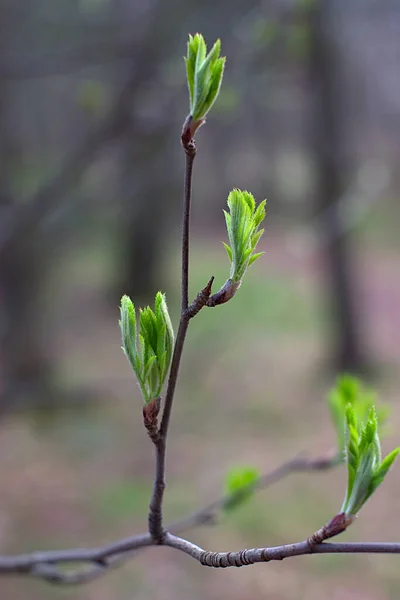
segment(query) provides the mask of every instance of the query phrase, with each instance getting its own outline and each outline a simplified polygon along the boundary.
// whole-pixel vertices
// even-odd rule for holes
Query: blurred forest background
[[[179,292],[179,233],[184,157],[178,140],[188,106],[183,57],[189,33],[201,32],[210,44],[220,36],[227,66],[220,98],[197,136],[198,156],[195,163],[191,297],[214,275],[221,285],[228,275],[222,208],[232,187],[251,190],[258,200],[268,197],[266,232],[261,245],[266,255],[251,268],[237,297],[224,307],[202,311],[191,325],[174,412],[169,448],[167,515],[172,518],[195,509],[221,493],[225,470],[234,464],[254,464],[264,472],[303,450],[315,455],[327,453],[335,443],[324,398],[338,371],[360,372],[372,380],[383,399],[392,405],[391,437],[400,432],[400,357],[399,196],[400,182],[400,6],[397,0],[293,0],[197,2],[178,0],[0,0],[0,552],[99,544],[144,529],[153,473],[153,451],[142,425],[139,391],[119,346],[118,307],[121,294],[128,293],[137,305],[152,301],[158,288],[166,292],[176,322]],[[62,589],[25,579],[0,579],[1,599],[38,600],[62,597],[80,600],[269,598],[279,600],[328,598],[375,600],[399,598],[400,582],[397,557],[311,557],[229,571],[211,571],[172,551],[152,550],[89,586]],[[305,538],[337,512],[346,486],[341,469],[321,475],[297,475],[261,494],[213,528],[192,532],[192,540],[214,550],[278,544]],[[397,468],[344,539],[398,542],[400,476]]]

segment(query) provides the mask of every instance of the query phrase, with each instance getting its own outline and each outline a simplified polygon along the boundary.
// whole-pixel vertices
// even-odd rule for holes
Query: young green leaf
[[[265,208],[266,200],[262,201],[257,208],[254,197],[249,192],[235,189],[228,195],[228,201],[229,213],[224,211],[230,247],[224,244],[231,262],[230,279],[234,282],[240,282],[249,266],[255,262],[263,253],[254,253],[255,249],[264,230],[259,227],[265,216]]]
[[[373,486],[372,493],[380,485],[388,472],[394,463],[397,457],[400,452],[400,448],[396,448],[391,452],[387,455],[380,465],[376,470],[373,480]]]
[[[158,291],[155,300],[154,312],[149,306],[139,310],[139,328],[137,323],[134,305],[128,296],[123,296],[121,303],[121,315],[120,326],[122,335],[123,349],[136,375],[144,399],[146,404],[160,396],[168,371],[172,356],[174,341],[174,335],[164,295]]]
[[[202,35],[198,33],[194,36],[189,35],[187,54],[185,59],[190,102],[190,114],[192,118],[191,126],[193,135],[198,127],[204,122],[205,117],[210,110],[218,95],[222,81],[225,61],[225,57],[220,57],[221,44],[220,39],[216,41],[208,55],[205,41]]]
[[[254,492],[255,486],[260,477],[259,470],[251,466],[238,466],[230,469],[226,475],[225,484],[225,490],[227,498],[224,507],[227,510],[235,508],[242,504],[250,498]]]
[[[346,408],[345,415],[346,420],[344,440],[345,446],[345,458],[348,474],[347,490],[341,510],[347,517],[354,517],[382,482],[400,451],[399,447],[394,450],[382,461],[378,428],[378,421],[374,406],[370,408],[366,422],[362,422],[353,405],[349,403]]]
[[[332,420],[336,433],[337,439],[338,455],[343,457],[343,451],[345,446],[344,433],[344,427],[346,408],[349,404],[353,407],[358,423],[365,422],[368,418],[369,412],[372,406],[376,407],[377,416],[381,425],[386,421],[388,414],[388,408],[381,403],[377,404],[377,400],[375,392],[364,385],[360,379],[348,374],[343,374],[336,378],[335,384],[329,393],[328,398],[328,404]]]
[[[122,348],[136,375],[143,396],[146,397],[147,393],[143,377],[143,358],[140,351],[137,346],[137,328],[135,308],[130,298],[126,295],[124,295],[121,300],[120,313],[121,317],[119,323],[122,335]]]

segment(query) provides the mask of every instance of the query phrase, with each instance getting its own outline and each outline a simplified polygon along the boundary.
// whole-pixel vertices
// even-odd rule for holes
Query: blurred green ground
[[[322,267],[312,252],[305,255],[296,251],[307,249],[307,239],[293,245],[276,231],[264,241],[265,256],[251,268],[236,298],[226,306],[202,311],[191,324],[174,410],[168,450],[167,520],[183,515],[220,495],[226,469],[235,464],[255,464],[264,473],[304,449],[312,455],[328,452],[335,443],[324,398],[332,381],[326,369],[329,350],[326,339],[332,326],[320,287]],[[0,428],[0,478],[1,484],[0,542],[1,552],[22,552],[39,548],[97,545],[144,530],[152,482],[153,452],[142,426],[139,392],[120,348],[117,306],[113,311],[98,299],[106,268],[96,252],[85,256],[70,256],[53,288],[65,304],[65,322],[58,325],[55,343],[66,385],[85,385],[101,390],[104,401],[95,408],[62,414],[54,421],[22,416],[10,417]],[[397,557],[314,556],[245,568],[212,571],[171,550],[149,549],[121,568],[86,586],[62,589],[24,578],[0,579],[0,600],[47,600],[60,597],[80,600],[219,599],[321,600],[394,600],[400,597],[400,580]],[[193,530],[187,537],[205,547],[218,550],[279,544],[303,539],[327,521],[340,507],[346,483],[343,469],[316,475],[295,475],[261,493],[215,527]],[[376,234],[358,244],[357,255],[366,327],[371,353],[380,365],[377,387],[382,397],[393,405],[392,436],[383,443],[389,449],[399,440],[400,408],[397,400],[400,387],[398,341],[400,332],[398,250],[388,245],[383,249]],[[396,541],[400,539],[399,503],[400,473],[399,464],[342,540]],[[218,285],[224,282],[228,264],[218,237],[196,238],[192,255],[191,296],[214,274]],[[164,266],[171,274],[169,300],[176,321],[179,280],[176,275],[177,256],[173,253]]]

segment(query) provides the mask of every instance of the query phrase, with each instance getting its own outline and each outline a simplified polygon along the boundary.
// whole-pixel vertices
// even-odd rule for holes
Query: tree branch
[[[247,565],[263,562],[268,562],[296,556],[315,554],[361,553],[400,554],[400,543],[315,543],[315,536],[323,530],[301,542],[274,547],[252,548],[234,552],[211,552],[203,549],[187,540],[169,532],[164,532],[161,542],[148,533],[131,537],[97,548],[38,552],[13,556],[0,556],[0,574],[22,574],[34,576],[56,584],[75,584],[89,582],[132,557],[140,549],[158,544],[176,549],[190,556],[204,565],[216,568]],[[338,464],[337,457],[325,457],[314,459],[295,457],[259,479],[257,483],[251,486],[255,491],[265,488],[295,472],[316,472],[331,468]],[[169,529],[176,532],[213,521],[213,515],[235,497],[235,494],[228,494],[186,518],[171,525]],[[90,563],[85,568],[67,571],[57,568],[56,564],[76,563]]]
[[[135,549],[157,545],[148,534],[132,537],[108,547],[91,550],[73,550],[35,553],[13,557],[0,557],[0,574],[9,574],[13,573],[33,575],[52,583],[73,584],[88,582],[94,579],[132,554]],[[215,552],[207,551],[187,540],[167,532],[164,536],[162,546],[176,549],[192,557],[203,565],[215,568],[238,567],[263,562],[269,562],[302,555],[321,554],[400,554],[400,543],[360,542],[310,544],[309,538],[301,542],[273,547],[252,548],[231,552]],[[94,566],[81,570],[64,572],[54,567],[56,562],[60,563],[81,562],[92,562]],[[124,549],[119,551],[119,547]]]
[[[29,554],[23,554],[15,556],[0,556],[0,573],[29,573],[40,565],[54,565],[54,563],[64,563],[83,562],[96,563],[106,567],[107,559],[135,549],[153,545],[154,542],[149,534],[146,533],[123,539],[111,544],[96,548],[88,549],[82,548],[66,550],[36,552]]]
[[[188,307],[189,268],[189,250],[190,228],[190,213],[191,203],[192,175],[194,159],[196,154],[196,148],[194,140],[192,138],[189,143],[184,146],[186,161],[184,191],[183,220],[182,229],[182,278],[181,301],[181,313],[183,314]]]
[[[99,548],[38,552],[13,556],[0,556],[0,574],[10,574],[14,573],[30,575],[44,580],[50,583],[66,585],[87,583],[105,574],[108,570],[119,566],[135,555],[137,551],[154,543],[149,534],[145,534],[127,538]],[[263,475],[256,483],[247,487],[246,491],[252,490],[257,491],[267,488],[295,472],[316,472],[333,467],[337,464],[335,457],[324,457],[313,459],[295,457],[281,465],[272,471]],[[225,495],[187,517],[170,524],[167,528],[170,533],[177,534],[197,526],[215,523],[217,513],[238,496],[234,493]],[[66,571],[57,567],[57,563],[72,563],[75,562],[90,563],[86,566]]]
[[[182,239],[182,270],[181,293],[181,312],[179,326],[174,348],[161,423],[157,439],[155,443],[156,455],[156,471],[152,496],[149,508],[148,524],[150,533],[155,543],[162,544],[165,533],[163,526],[162,508],[166,479],[166,447],[169,424],[182,354],[190,317],[188,309],[189,263],[189,233],[191,198],[193,164],[196,153],[196,148],[194,140],[190,139],[186,143],[182,142],[186,157],[183,206]]]
[[[297,543],[268,548],[269,547],[245,549],[235,552],[209,552],[186,540],[168,533],[165,538],[165,545],[176,549],[187,554],[204,565],[216,568],[237,567],[263,562],[268,562],[296,556],[315,554],[329,554],[346,553],[357,554],[361,553],[400,554],[400,543],[323,543],[315,545],[310,544],[308,539]]]

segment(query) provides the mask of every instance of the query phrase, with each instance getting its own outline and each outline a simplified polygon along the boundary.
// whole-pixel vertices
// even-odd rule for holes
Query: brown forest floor
[[[331,326],[320,290],[324,267],[313,253],[297,253],[307,247],[288,245],[281,236],[270,237],[264,245],[265,257],[251,269],[236,299],[224,308],[203,311],[192,324],[175,405],[169,447],[166,512],[169,519],[185,514],[217,496],[222,489],[225,470],[233,464],[254,464],[266,472],[303,449],[314,455],[329,451],[335,443],[324,398],[332,380],[326,372]],[[96,408],[63,414],[49,423],[36,417],[12,416],[0,427],[0,552],[20,552],[38,548],[96,545],[146,528],[146,510],[152,484],[153,450],[142,428],[139,394],[120,348],[117,313],[97,300],[96,284],[83,274],[85,266],[79,265],[80,287],[71,288],[61,281],[56,284],[65,304],[64,323],[57,330],[56,344],[63,365],[62,374],[66,385],[85,385],[101,390],[103,400]],[[87,600],[259,599],[288,600],[393,600],[400,597],[399,557],[312,556],[245,568],[213,571],[172,550],[149,549],[123,567],[86,586],[61,589],[28,579],[10,578],[0,580],[0,600],[47,600],[60,597]],[[210,549],[237,549],[259,545],[272,545],[304,539],[339,510],[346,482],[343,469],[317,475],[296,475],[259,494],[246,505],[214,527],[189,532],[190,539]],[[360,286],[359,307],[365,342],[379,367],[376,385],[382,398],[392,405],[391,430],[383,446],[393,448],[400,432],[400,307],[400,279],[398,275],[399,251],[360,245],[356,255],[357,278]],[[396,467],[380,490],[342,540],[400,541],[400,464]],[[193,294],[213,271],[221,283],[227,264],[217,240],[196,243],[193,258]],[[171,277],[171,288],[178,282]]]

